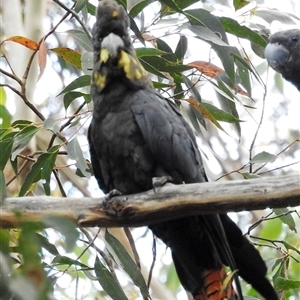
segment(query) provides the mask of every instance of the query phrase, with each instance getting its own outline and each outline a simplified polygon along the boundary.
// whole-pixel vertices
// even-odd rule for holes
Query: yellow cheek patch
[[[137,59],[126,52],[121,50],[120,54],[119,65],[124,71],[127,78],[131,80],[138,80],[147,75],[146,71],[144,69],[140,63]]]
[[[99,59],[100,63],[106,63],[109,58],[110,54],[111,53],[107,50],[109,49],[104,48],[103,49],[102,48],[100,52]]]
[[[96,71],[93,75],[93,78],[92,83],[98,87],[103,88],[104,88],[104,87],[106,83],[106,76],[101,75],[97,72]]]
[[[117,17],[119,14],[119,12],[117,11],[113,11],[111,15],[113,17]]]

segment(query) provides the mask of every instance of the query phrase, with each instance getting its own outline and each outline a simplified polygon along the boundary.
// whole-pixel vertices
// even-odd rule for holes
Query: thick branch
[[[139,194],[114,197],[112,200],[106,201],[102,198],[69,198],[39,197],[8,198],[1,208],[0,219],[0,227],[18,227],[20,222],[31,221],[42,221],[45,216],[53,215],[65,217],[75,221],[81,226],[97,226],[108,227],[131,226],[140,226],[191,215],[202,214],[222,213],[233,211],[264,209],[268,207],[275,208],[300,205],[300,179],[299,175],[284,176],[247,180],[214,182],[182,185],[167,185],[157,190]]]

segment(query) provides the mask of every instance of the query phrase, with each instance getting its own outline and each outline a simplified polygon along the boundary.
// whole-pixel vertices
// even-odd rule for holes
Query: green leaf
[[[240,120],[231,114],[219,109],[213,105],[211,104],[202,102],[202,104],[216,119],[216,120],[225,122],[230,123],[242,122]]]
[[[240,173],[243,177],[245,179],[252,179],[261,178],[261,176],[251,173],[244,172],[246,173]]]
[[[144,48],[135,48],[135,51],[138,58],[146,56],[159,56],[164,54],[167,53],[156,48],[148,48],[142,47]]]
[[[98,280],[100,284],[104,290],[112,299],[117,300],[128,300],[128,299],[125,294],[121,288],[119,284],[108,270],[102,263],[98,257],[96,257],[94,268],[95,268],[95,272],[98,278]]]
[[[58,152],[58,151],[60,147],[59,145],[55,146],[54,146],[48,150],[47,157],[47,159],[45,160],[43,168],[41,170],[41,178],[44,179],[43,185],[44,189],[46,195],[50,195],[50,186],[51,174],[53,170]]]
[[[276,9],[268,9],[266,10],[257,10],[255,14],[255,16],[259,17],[266,21],[266,22],[271,23],[274,21],[278,21],[283,24],[287,25],[290,24],[295,26],[296,24],[295,22],[287,13],[279,11]]]
[[[81,148],[78,142],[77,138],[73,138],[67,145],[67,151],[69,155],[70,159],[72,159],[76,161],[76,167],[79,168],[82,173],[83,174],[88,178],[90,178],[90,173],[88,172],[89,168],[83,155],[82,149]]]
[[[56,48],[48,49],[55,53],[59,56],[64,60],[68,62],[80,70],[82,69],[81,64],[81,54],[78,52],[69,48],[63,47],[60,47]]]
[[[61,91],[57,96],[59,96],[60,95],[76,89],[79,88],[86,86],[90,86],[91,82],[91,76],[89,75],[84,75],[78,78],[77,78]]]
[[[192,68],[191,66],[188,66],[177,63],[173,63],[169,61],[164,58],[157,56],[146,56],[144,57],[140,60],[147,63],[150,65],[155,69],[160,71],[161,72],[182,72],[188,70]]]
[[[117,262],[124,270],[129,276],[137,287],[139,287],[141,292],[144,297],[144,298],[148,298],[149,294],[147,286],[139,268],[137,266],[122,244],[112,235],[106,229],[105,236],[106,244],[109,251],[114,258]]]
[[[188,41],[186,36],[185,35],[181,35],[178,43],[176,47],[175,54],[178,60],[182,61],[183,60],[185,55],[188,48]]]
[[[52,260],[51,264],[60,265],[79,266],[83,268],[84,269],[88,269],[90,268],[86,265],[77,260],[70,258],[66,256],[62,256],[58,255]]]
[[[249,28],[245,26],[240,25],[236,20],[230,18],[224,17],[220,17],[219,19],[224,27],[225,31],[238,37],[246,39],[261,46],[262,47],[266,47],[267,42],[266,41],[263,37],[254,31]]]
[[[67,252],[71,252],[73,249],[79,237],[79,233],[77,229],[77,224],[76,224],[72,221],[64,217],[56,216],[47,216],[43,218],[43,223],[50,227],[55,229],[59,231],[64,237],[64,247]]]
[[[22,152],[24,148],[28,145],[29,142],[33,137],[39,130],[40,128],[34,125],[28,125],[22,129],[16,134],[14,138],[13,145],[12,160],[15,160],[16,156],[21,152]]]
[[[4,170],[4,168],[11,155],[12,151],[13,143],[14,136],[18,133],[16,132],[12,132],[8,134],[7,134],[0,139],[0,147],[1,151],[0,160],[0,170]]]
[[[36,162],[32,165],[30,170],[26,176],[23,184],[20,190],[19,195],[20,196],[24,196],[29,189],[30,189],[31,185],[37,182],[42,179],[46,180],[43,184],[45,191],[46,195],[50,195],[50,183],[51,173],[53,169],[57,154],[58,150],[60,146],[55,146],[50,149],[49,149],[47,153],[44,153],[39,156]]]
[[[3,204],[7,194],[6,193],[6,185],[5,178],[3,170],[0,170],[0,207]]]
[[[150,4],[156,1],[157,0],[144,0],[140,1],[133,6],[130,10],[129,15],[133,18],[135,18],[138,14],[142,12],[144,8],[148,6]]]
[[[11,115],[4,105],[0,105],[0,128],[6,128],[10,127],[12,117]]]
[[[63,98],[64,106],[66,110],[72,102],[76,99],[82,97],[83,97],[86,103],[90,103],[91,101],[91,96],[88,94],[80,92],[75,91],[71,91],[67,93],[66,93]]]
[[[176,12],[180,13],[184,14],[183,13],[182,9],[178,6],[176,2],[172,0],[161,0],[160,2],[164,4]]]
[[[36,233],[36,235],[40,245],[51,254],[55,256],[59,255],[59,253],[55,245],[49,242],[49,239],[44,236],[40,234]]]
[[[236,10],[240,9],[249,4],[249,1],[241,0],[234,0],[233,2],[235,9]]]
[[[86,51],[91,52],[93,51],[93,47],[91,39],[90,39],[84,31],[73,29],[66,31],[66,33],[72,36],[75,40],[77,42],[83,47]]]
[[[285,290],[296,289],[300,289],[300,281],[290,280],[281,277],[277,277],[275,280],[274,284],[274,288],[277,290]]]
[[[76,4],[74,10],[77,14],[78,13],[85,7],[89,0],[76,0]]]
[[[277,156],[267,152],[264,151],[256,155],[251,159],[251,163],[272,163],[276,161],[277,157]]]
[[[294,220],[292,216],[287,208],[280,208],[278,209],[273,209],[273,211],[280,219],[284,224],[288,225],[289,229],[295,232],[295,233],[297,232],[296,227],[295,221]]]
[[[51,118],[49,118],[44,121],[44,128],[47,130],[49,130],[55,133],[59,132],[60,130],[59,121],[55,120]]]

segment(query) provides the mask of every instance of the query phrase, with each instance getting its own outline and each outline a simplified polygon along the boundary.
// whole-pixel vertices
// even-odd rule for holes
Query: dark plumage
[[[276,71],[282,74],[282,76],[296,86],[300,92],[300,29],[293,29],[291,30],[281,31],[274,34],[269,38],[269,42],[265,50],[265,56],[270,66]]]
[[[88,134],[93,171],[100,187],[106,194],[115,189],[124,194],[138,193],[152,189],[152,177],[171,176],[175,184],[202,182],[207,181],[201,158],[193,132],[174,103],[162,97],[152,86],[149,77],[137,59],[127,31],[128,20],[124,9],[112,0],[98,2],[97,21],[93,29],[93,39],[95,58],[91,89],[94,105],[93,117]],[[151,230],[171,248],[174,263],[181,282],[185,289],[194,295],[195,299],[202,300],[239,299],[232,287],[231,280],[224,285],[226,274],[223,264],[230,265],[233,269],[237,268],[240,275],[253,285],[267,300],[277,300],[276,294],[266,277],[266,267],[258,252],[242,234],[238,227],[225,215],[202,216],[188,217],[149,226]]]

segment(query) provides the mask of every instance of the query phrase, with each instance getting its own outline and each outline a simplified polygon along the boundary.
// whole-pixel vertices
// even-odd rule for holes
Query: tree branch
[[[300,178],[298,174],[293,175],[246,180],[214,182],[180,185],[167,185],[156,190],[138,194],[119,196],[107,201],[103,198],[61,198],[41,196],[35,197],[8,198],[1,208],[0,219],[0,228],[18,227],[23,222],[33,221],[42,222],[44,217],[52,215],[65,217],[74,221],[81,226],[94,226],[111,227],[130,226],[135,227],[182,217],[200,214],[211,214],[235,211],[264,209],[268,207],[275,208],[300,205]]]

